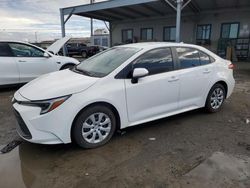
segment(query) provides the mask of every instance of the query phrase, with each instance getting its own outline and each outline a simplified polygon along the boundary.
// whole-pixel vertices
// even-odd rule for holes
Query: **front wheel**
[[[83,51],[81,54],[81,55],[83,58],[87,58],[87,52]]]
[[[211,89],[207,97],[205,108],[208,112],[212,113],[216,112],[220,110],[225,99],[226,95],[225,89],[223,85],[219,84],[215,84]]]
[[[105,106],[100,105],[96,105],[88,108],[82,112],[80,114],[77,118],[73,126],[72,135],[74,140],[80,147],[85,148],[95,148],[101,146],[105,144],[110,140],[114,133],[116,128],[116,119],[114,114],[111,109]]]

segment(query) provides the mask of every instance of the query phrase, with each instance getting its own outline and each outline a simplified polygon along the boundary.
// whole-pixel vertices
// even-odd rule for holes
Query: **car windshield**
[[[114,47],[88,59],[76,66],[75,70],[83,73],[90,76],[97,77],[103,77],[109,74],[110,73],[131,57],[135,54],[140,50],[139,48],[125,47]]]

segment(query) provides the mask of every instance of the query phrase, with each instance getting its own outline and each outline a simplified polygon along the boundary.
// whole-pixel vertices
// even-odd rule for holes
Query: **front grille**
[[[31,139],[32,137],[31,133],[30,132],[22,118],[19,113],[19,112],[14,109],[14,113],[17,121],[17,130],[21,135],[22,136],[27,139]]]

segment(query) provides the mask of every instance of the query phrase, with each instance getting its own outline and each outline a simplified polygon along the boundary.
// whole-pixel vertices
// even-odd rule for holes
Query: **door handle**
[[[173,76],[167,81],[170,82],[174,82],[179,80],[180,79],[174,76]]]
[[[18,62],[27,62],[24,60],[18,60]]]
[[[202,72],[205,74],[207,74],[211,72],[210,70],[206,69]]]

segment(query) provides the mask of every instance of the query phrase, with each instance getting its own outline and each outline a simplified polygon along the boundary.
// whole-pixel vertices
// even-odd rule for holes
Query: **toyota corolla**
[[[117,129],[121,129],[199,108],[204,108],[209,112],[216,112],[220,110],[224,101],[231,95],[235,82],[233,76],[233,64],[229,61],[223,59],[206,49],[200,46],[178,43],[137,43],[111,48],[82,62],[73,68],[41,76],[22,87],[15,94],[13,100],[14,111],[18,122],[17,130],[21,137],[30,142],[36,143],[47,144],[69,143],[73,141],[83,148],[95,148],[108,142]]]

